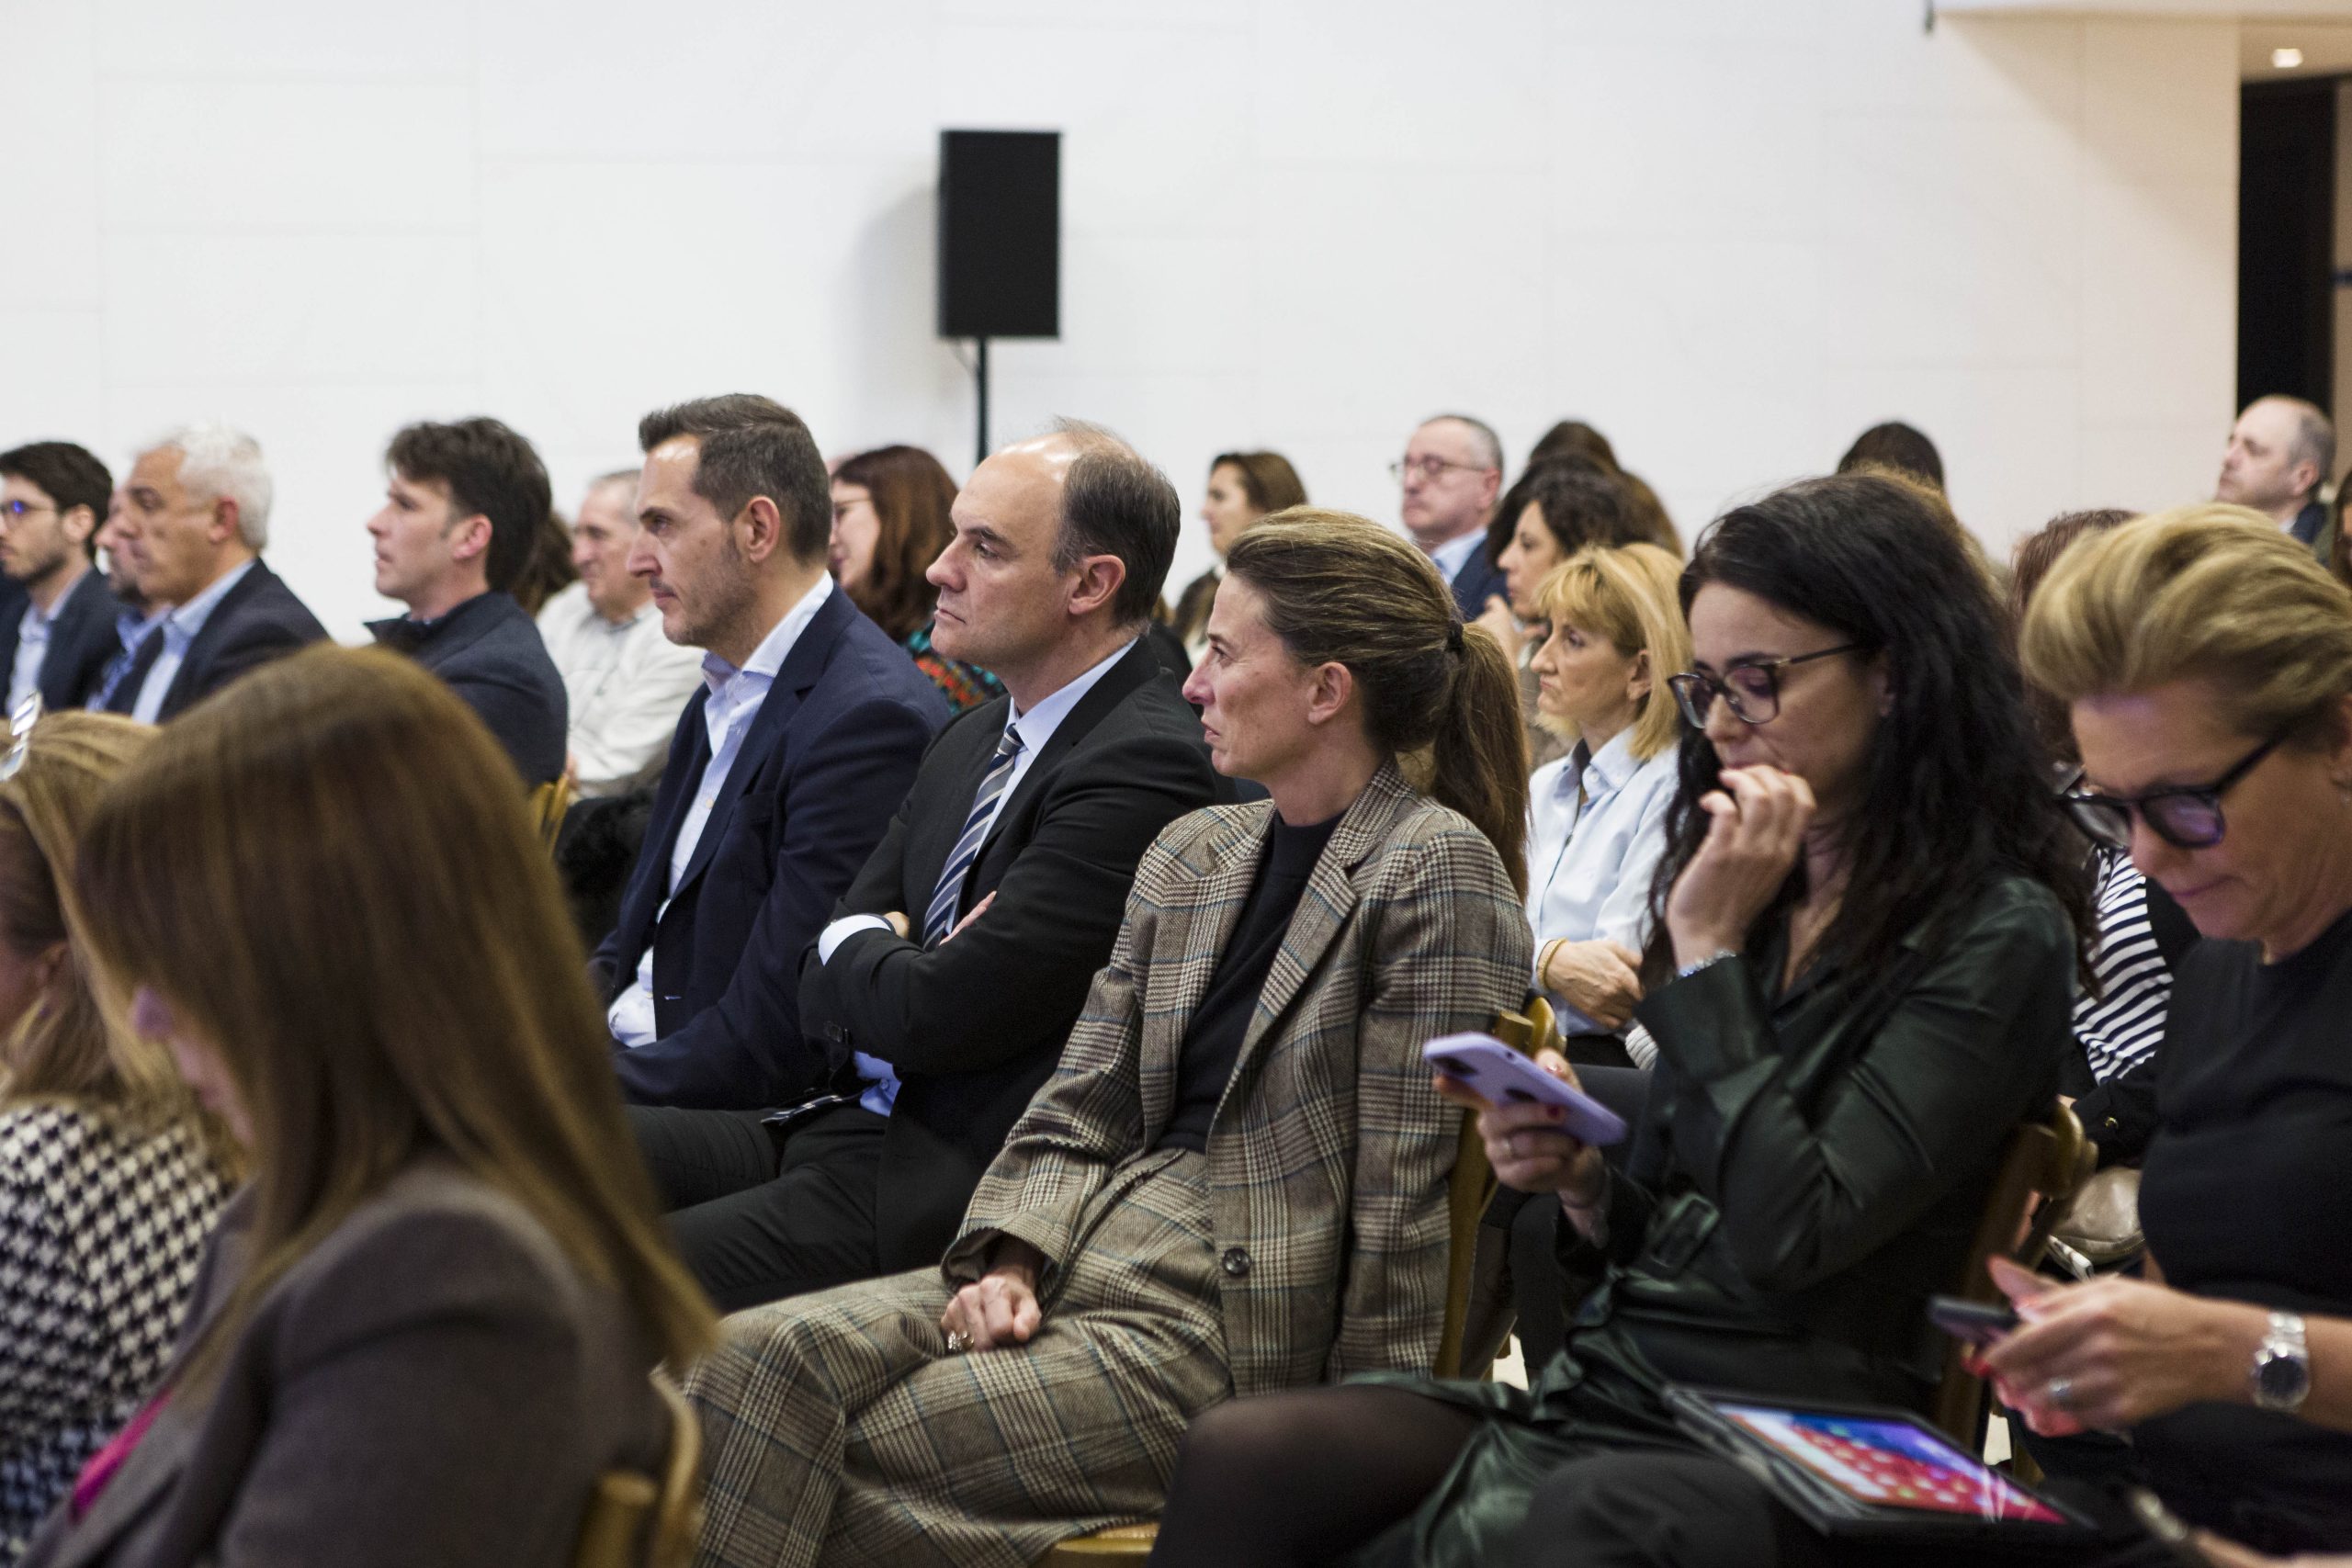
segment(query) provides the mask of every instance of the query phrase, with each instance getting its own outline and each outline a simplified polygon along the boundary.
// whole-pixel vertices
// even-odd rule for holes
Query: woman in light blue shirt
[[[1665,817],[1675,792],[1681,722],[1665,677],[1689,666],[1691,644],[1679,601],[1679,562],[1657,546],[1639,544],[1579,551],[1543,581],[1537,597],[1552,630],[1531,666],[1540,680],[1538,710],[1542,722],[1576,740],[1568,755],[1536,771],[1531,781],[1528,912],[1538,946],[1535,983],[1552,998],[1566,1034],[1617,1034],[1640,998],[1639,955],[1650,931],[1650,883],[1665,843]]]

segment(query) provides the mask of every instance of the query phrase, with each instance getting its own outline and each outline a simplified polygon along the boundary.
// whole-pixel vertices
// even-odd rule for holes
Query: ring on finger
[[[2052,1407],[2063,1411],[2071,1409],[2075,1393],[2074,1380],[2064,1377],[2053,1378],[2045,1385],[2044,1393],[2045,1401]]]
[[[946,1349],[951,1353],[962,1353],[970,1349],[973,1342],[970,1335],[961,1331],[949,1331],[945,1337]]]

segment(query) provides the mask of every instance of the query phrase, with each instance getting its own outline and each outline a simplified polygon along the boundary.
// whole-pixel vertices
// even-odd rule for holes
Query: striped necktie
[[[1008,726],[978,784],[972,808],[942,872],[924,918],[923,947],[933,948],[950,932],[957,916],[962,884],[985,840],[1023,743],[1017,729]]]

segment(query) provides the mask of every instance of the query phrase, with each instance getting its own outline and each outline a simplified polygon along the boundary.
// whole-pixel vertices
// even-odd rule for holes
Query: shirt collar
[[[251,558],[229,570],[192,599],[166,612],[169,627],[189,640],[198,636],[222,599],[258,565],[258,558]]]
[[[1581,784],[1589,799],[1596,799],[1619,788],[1644,765],[1633,753],[1634,725],[1628,725],[1610,739],[1597,753],[1591,753],[1581,773],[1574,766],[1562,768],[1555,784],[1555,793],[1564,796],[1573,796]]]
[[[492,595],[487,592],[464,600],[437,617],[419,618],[410,615],[368,623],[368,627],[379,642],[400,650],[412,652],[422,648],[440,633],[487,603]]]
[[[740,670],[714,652],[706,652],[702,667],[707,685],[715,695],[739,677],[751,676],[770,684],[798,637],[832,591],[831,578],[828,574],[820,576],[815,584],[771,629]]]
[[[1429,555],[1449,581],[1462,570],[1468,562],[1474,550],[1483,546],[1486,536],[1484,529],[1475,529],[1428,551]]]
[[[1136,646],[1136,639],[1132,639],[1107,657],[1034,705],[1028,712],[1012,716],[1006,728],[1019,731],[1023,748],[1034,757],[1046,746],[1061,722],[1094,685]]]

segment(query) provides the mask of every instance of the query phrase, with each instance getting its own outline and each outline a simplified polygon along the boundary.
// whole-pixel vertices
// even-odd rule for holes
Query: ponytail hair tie
[[[1449,621],[1447,636],[1447,648],[1449,652],[1455,655],[1461,655],[1465,649],[1464,624],[1458,620]]]

